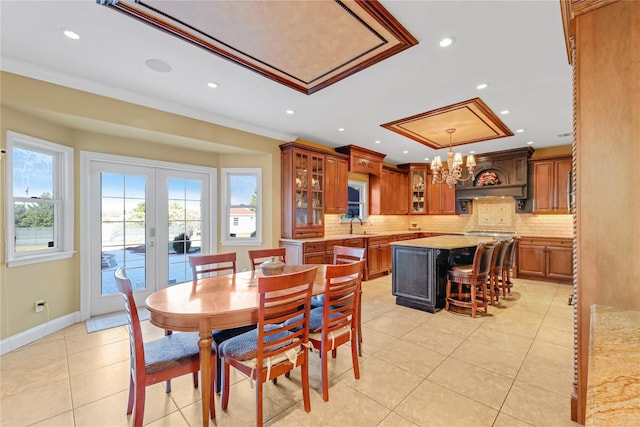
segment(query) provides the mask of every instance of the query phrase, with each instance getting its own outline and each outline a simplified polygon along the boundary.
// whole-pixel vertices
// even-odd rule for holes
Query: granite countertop
[[[592,305],[591,310],[589,361],[587,389],[586,426],[625,426],[640,425],[640,311],[624,310],[602,305]]]
[[[405,234],[413,234],[423,232],[429,232],[427,231],[389,231],[385,232],[363,233],[359,233],[340,235],[327,235],[323,237],[302,239],[298,239],[280,238],[280,241],[291,242],[312,242],[332,240],[338,240],[360,238],[364,238],[386,236],[398,235]]]
[[[456,236],[447,235],[443,236],[439,236],[396,242],[392,242],[392,246],[400,246],[417,247],[441,249],[453,249],[476,246],[480,243],[494,241],[494,239],[490,237],[470,236]]]

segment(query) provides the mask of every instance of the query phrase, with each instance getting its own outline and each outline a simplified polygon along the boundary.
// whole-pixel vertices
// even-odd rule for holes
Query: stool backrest
[[[474,267],[473,274],[480,276],[488,276],[490,272],[493,265],[494,260],[493,256],[497,246],[497,242],[489,242],[491,243],[479,244],[474,257]],[[480,250],[480,245],[483,245],[482,249],[480,254],[478,255],[478,248]],[[476,267],[476,260],[477,262],[477,270]]]

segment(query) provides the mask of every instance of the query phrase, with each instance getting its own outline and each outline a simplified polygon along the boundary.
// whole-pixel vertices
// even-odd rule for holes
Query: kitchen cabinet
[[[429,172],[429,163],[410,163],[408,164],[397,165],[400,169],[409,169],[408,178],[409,214],[415,215],[426,214],[428,213],[428,190],[427,179],[430,179]]]
[[[572,161],[571,157],[563,157],[558,158],[532,161],[533,173],[533,213],[542,214],[560,214],[569,213],[570,205],[569,201],[570,197]]]
[[[335,245],[344,246],[344,239],[337,240],[333,239],[333,240],[310,242],[303,242],[303,256],[302,263],[307,264],[333,264],[333,249]],[[289,261],[288,257],[287,262],[292,262],[296,260]]]
[[[347,196],[348,186],[348,156],[335,155],[325,155],[325,181],[324,214],[346,214],[348,210],[348,200]]]
[[[518,240],[517,265],[517,277],[522,278],[569,283],[572,281],[573,273],[573,244],[572,239],[554,238],[533,238],[523,237]]]
[[[432,183],[432,175],[430,172],[427,176],[428,200],[427,214],[434,215],[455,214],[456,197],[455,194],[455,187],[450,187],[445,183]]]
[[[388,237],[383,237],[380,236],[376,237],[368,237],[368,245],[366,254],[367,262],[367,274],[366,281],[370,278],[390,273],[391,248]]]
[[[282,236],[286,238],[301,238],[322,237],[324,233],[324,200],[325,178],[324,174],[325,166],[325,156],[323,151],[317,150],[295,143],[281,144],[282,202]]]
[[[370,176],[370,196],[369,213],[373,215],[406,215],[409,213],[408,198],[408,183],[407,172],[399,169],[384,166],[380,177]]]

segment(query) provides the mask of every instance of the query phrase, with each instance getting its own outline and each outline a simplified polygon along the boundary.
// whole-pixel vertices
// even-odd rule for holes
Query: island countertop
[[[587,393],[586,426],[623,426],[640,425],[640,311],[626,310],[600,305],[592,305],[591,310],[591,320]]]
[[[460,236],[446,235],[444,236],[438,236],[401,241],[391,243],[392,246],[405,246],[423,248],[444,249],[449,250],[476,246],[480,243],[484,243],[494,241],[494,239],[489,237],[471,236]]]

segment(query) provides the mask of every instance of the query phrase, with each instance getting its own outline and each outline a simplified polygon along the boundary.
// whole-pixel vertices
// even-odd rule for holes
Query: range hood
[[[516,199],[526,199],[528,195],[528,160],[534,151],[532,147],[476,155],[475,179],[456,184],[456,200],[463,201],[478,198],[493,198],[512,197]],[[486,176],[496,177],[498,182],[493,185],[482,184]]]

